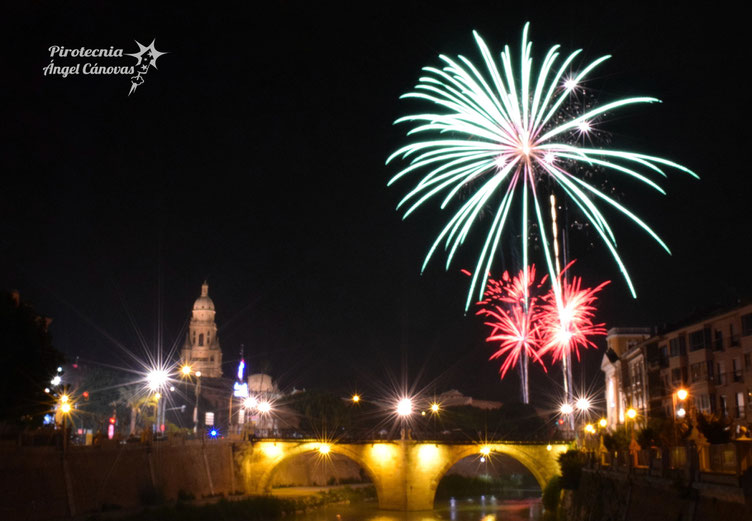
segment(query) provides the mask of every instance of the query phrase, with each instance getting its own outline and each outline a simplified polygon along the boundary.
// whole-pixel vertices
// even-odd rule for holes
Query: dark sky
[[[123,366],[129,365],[118,343],[140,354],[139,330],[148,345],[182,343],[182,332],[202,281],[208,278],[229,373],[242,343],[253,371],[267,370],[286,386],[373,389],[402,378],[420,387],[439,379],[439,388],[456,387],[473,395],[508,400],[517,396],[514,375],[500,385],[479,318],[462,314],[467,280],[458,270],[470,267],[475,251],[472,241],[448,273],[441,258],[420,278],[422,258],[447,217],[430,204],[403,223],[394,206],[412,185],[409,180],[388,189],[386,183],[400,165],[383,165],[387,156],[405,142],[405,128],[391,125],[412,106],[397,98],[416,84],[422,66],[438,65],[439,53],[479,58],[470,31],[477,29],[496,53],[507,43],[517,52],[523,24],[529,20],[537,63],[551,44],[561,43],[566,51],[583,48],[583,61],[613,53],[587,86],[599,101],[627,95],[651,95],[664,102],[619,111],[602,124],[611,145],[674,159],[700,173],[701,182],[674,172],[663,182],[667,197],[623,179],[616,182],[621,200],[653,226],[674,252],[669,257],[639,229],[610,213],[625,262],[633,275],[639,298],[634,301],[596,236],[572,232],[572,254],[586,283],[614,280],[602,295],[599,317],[607,327],[671,323],[700,310],[729,304],[750,294],[750,181],[744,161],[749,141],[744,70],[749,68],[742,21],[716,6],[692,12],[654,2],[640,12],[629,2],[593,8],[579,1],[540,8],[497,2],[439,5],[434,2],[373,3],[340,9],[309,2],[269,2],[263,7],[194,7],[129,3],[119,10],[101,2],[75,8],[55,2],[18,2],[5,14],[1,82],[3,96],[0,288],[16,289],[42,313],[53,318],[54,343],[70,357]],[[134,39],[146,44],[156,37],[156,49],[169,51],[130,98],[128,76],[43,76],[51,46],[137,49]],[[533,393],[545,402],[560,379],[535,370]],[[601,352],[585,352],[585,383],[597,378]],[[102,59],[101,64],[133,63],[133,59]],[[56,59],[56,65],[89,60]]]

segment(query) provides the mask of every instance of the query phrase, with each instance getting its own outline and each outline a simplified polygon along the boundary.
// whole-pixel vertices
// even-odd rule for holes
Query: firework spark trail
[[[491,328],[491,332],[487,338],[487,342],[499,342],[499,348],[488,360],[504,358],[500,370],[501,378],[504,378],[509,369],[515,367],[519,362],[521,377],[521,393],[524,404],[529,402],[527,367],[529,358],[546,368],[538,352],[540,342],[538,292],[531,293],[531,288],[539,291],[548,276],[535,286],[535,266],[521,270],[517,277],[510,277],[509,272],[504,272],[500,281],[489,277],[483,301],[477,304],[481,307],[476,314],[486,317],[486,324]]]
[[[557,298],[553,289],[544,297],[538,317],[540,321],[539,326],[543,340],[540,347],[539,355],[551,353],[554,361],[561,360],[567,356],[570,361],[572,352],[580,359],[579,348],[597,347],[589,337],[596,335],[606,335],[604,324],[593,324],[595,308],[594,304],[597,299],[597,294],[611,281],[606,281],[593,288],[582,288],[582,278],[574,276],[571,281],[559,277],[560,294]],[[566,271],[570,264],[562,272]]]
[[[665,193],[647,174],[665,176],[664,168],[669,167],[697,177],[691,170],[669,160],[634,152],[583,147],[577,144],[578,138],[592,129],[593,123],[607,113],[629,105],[660,102],[653,97],[631,97],[574,112],[566,103],[592,70],[611,56],[598,58],[573,75],[567,75],[580,51],[573,52],[555,67],[560,54],[558,44],[549,50],[535,75],[527,23],[523,31],[519,71],[516,76],[509,46],[501,54],[501,69],[480,35],[473,33],[486,69],[485,74],[463,55],[454,59],[440,54],[444,68],[426,67],[414,91],[401,97],[429,102],[443,110],[404,116],[394,123],[414,123],[408,135],[432,136],[400,148],[387,159],[387,164],[398,157],[411,161],[388,182],[389,186],[412,172],[427,171],[416,185],[399,203],[398,208],[405,208],[405,218],[426,202],[442,193],[441,209],[445,209],[464,187],[473,193],[460,205],[433,243],[422,266],[423,271],[440,244],[447,253],[447,268],[483,209],[491,206],[495,211],[473,273],[465,309],[473,302],[476,289],[480,300],[513,202],[521,200],[521,231],[523,266],[528,266],[528,224],[533,218],[538,225],[547,266],[555,294],[559,293],[559,280],[539,202],[539,180],[550,179],[557,190],[573,201],[601,238],[620,269],[632,295],[636,296],[633,284],[617,249],[615,236],[597,202],[614,208],[644,230],[668,252],[668,247],[646,223],[607,194],[573,174],[576,164],[601,168],[609,173],[632,177],[661,193]],[[535,217],[528,216],[531,198]]]

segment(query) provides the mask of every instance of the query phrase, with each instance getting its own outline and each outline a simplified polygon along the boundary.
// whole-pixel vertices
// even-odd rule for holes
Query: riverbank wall
[[[678,477],[666,478],[601,469],[584,469],[577,491],[564,491],[559,518],[569,521],[729,521],[752,520],[752,474],[748,473],[740,477],[719,475],[714,479],[706,476],[704,480],[689,483]]]
[[[187,497],[199,498],[235,494],[240,482],[236,477],[232,444],[218,441],[206,443],[196,440],[178,444],[130,445],[107,444],[97,447],[69,447],[65,454],[54,447],[0,447],[0,487],[3,499],[0,503],[0,519],[9,521],[57,519],[105,510],[124,509]]]

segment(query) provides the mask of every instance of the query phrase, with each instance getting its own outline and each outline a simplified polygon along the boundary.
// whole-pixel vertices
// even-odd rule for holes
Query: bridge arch
[[[438,469],[435,480],[431,484],[434,495],[439,482],[454,465],[464,458],[476,455],[480,457],[480,449],[485,446],[491,451],[487,457],[493,459],[494,453],[507,455],[520,463],[534,476],[542,491],[549,479],[558,473],[557,455],[564,450],[563,446],[552,446],[550,451],[542,445],[506,444],[486,444],[484,445],[466,445],[456,446],[456,450],[448,451],[447,457],[442,466]]]
[[[275,443],[271,446],[267,443],[259,444],[258,448],[266,457],[265,465],[256,483],[257,492],[270,493],[275,473],[283,462],[300,455],[313,454],[320,454],[321,445],[327,445],[329,453],[343,456],[354,462],[364,471],[375,487],[377,498],[380,498],[383,493],[382,481],[380,474],[372,468],[364,455],[364,451],[357,445],[320,442],[316,441],[307,441],[295,443]],[[327,456],[322,454],[322,459]]]

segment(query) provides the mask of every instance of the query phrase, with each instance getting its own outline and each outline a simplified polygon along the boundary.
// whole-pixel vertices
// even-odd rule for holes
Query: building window
[[[732,373],[731,377],[734,382],[739,382],[743,381],[742,373],[742,369],[740,365],[739,359],[735,358],[732,361]]]
[[[748,369],[752,368],[752,353],[745,353],[744,356],[745,368]]]
[[[723,350],[723,336],[722,331],[716,329],[715,334],[713,349],[717,351]]]
[[[732,347],[736,347],[740,345],[740,341],[739,336],[735,333],[735,329],[734,324],[733,322],[729,324],[729,345]]]
[[[206,412],[205,415],[205,425],[208,426],[213,426],[214,424],[214,413],[212,412]]]
[[[675,385],[681,383],[681,369],[679,368],[675,368],[673,369],[672,370],[672,383]]]
[[[199,337],[198,344],[199,346],[203,346],[204,344],[204,336],[202,332],[200,335],[199,333]]]
[[[723,385],[727,384],[727,378],[725,368],[725,364],[722,360],[717,363],[717,385]]]
[[[686,338],[684,334],[681,335],[669,341],[670,351],[670,356],[673,357],[678,356],[682,356],[686,355]]]
[[[701,394],[696,402],[698,407],[700,411],[706,413],[711,413],[710,397],[706,394]]]
[[[705,348],[705,338],[703,329],[689,334],[689,339],[690,351],[696,351]]]
[[[691,382],[696,382],[703,381],[707,379],[706,364],[705,362],[699,362],[691,365],[690,370]]]
[[[746,410],[744,398],[744,393],[739,391],[736,395],[736,414],[737,418],[744,418],[746,415]]]
[[[752,313],[741,316],[742,330],[742,336],[747,336],[752,335]]]
[[[721,394],[720,399],[720,412],[723,417],[727,417],[728,415],[728,410],[726,396]]]
[[[669,366],[667,345],[663,345],[659,347],[660,351],[660,367],[665,368]]]

